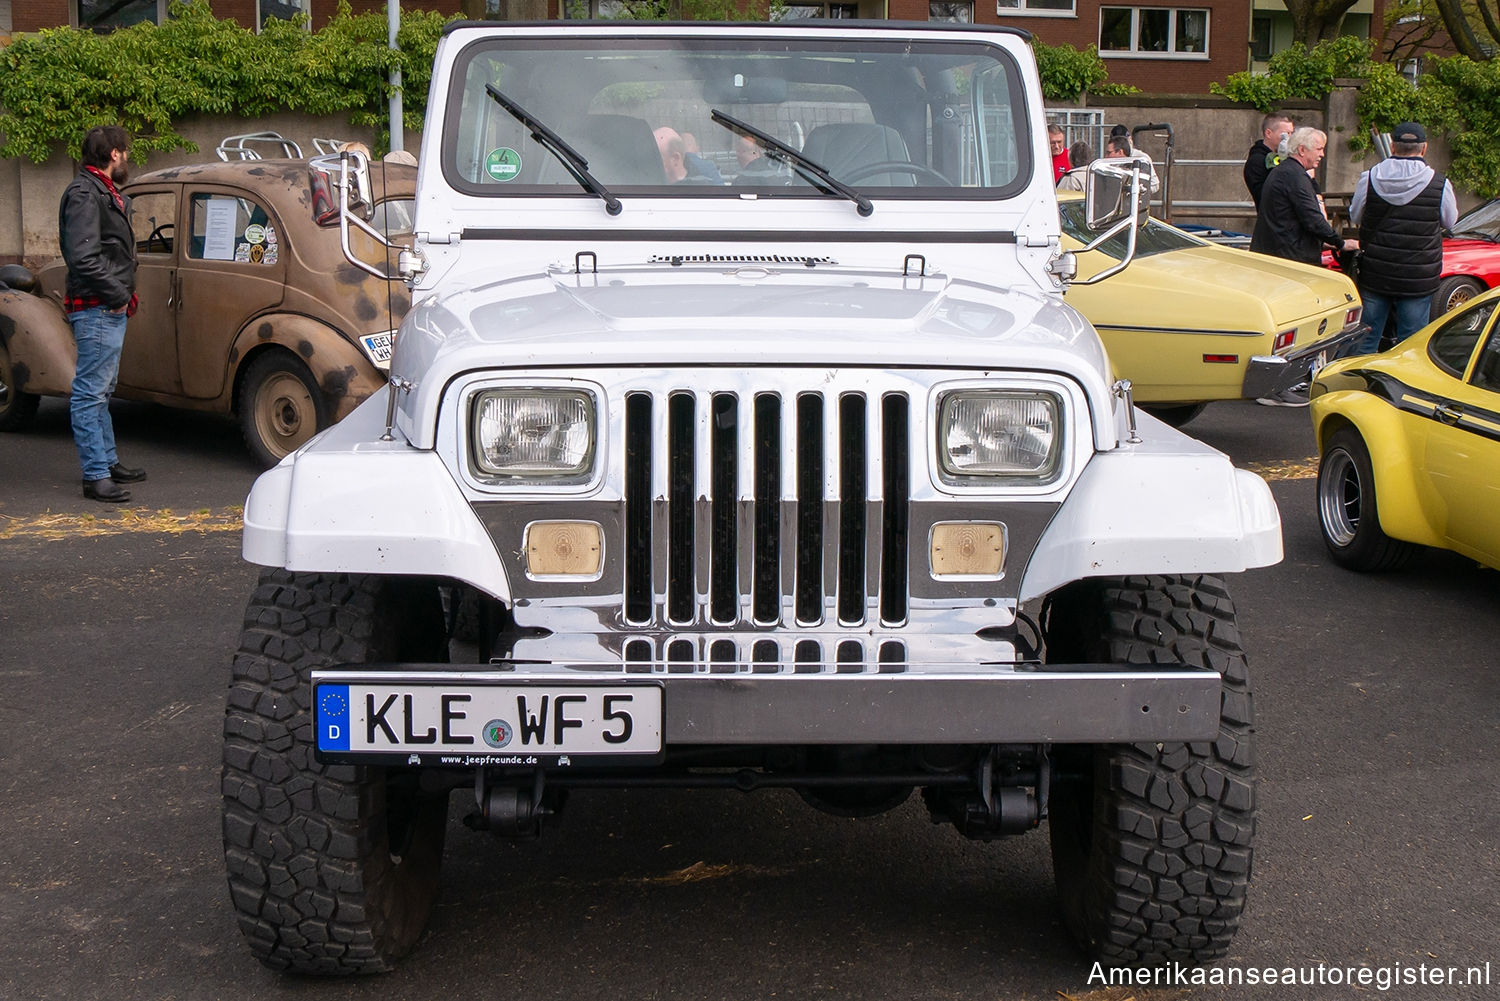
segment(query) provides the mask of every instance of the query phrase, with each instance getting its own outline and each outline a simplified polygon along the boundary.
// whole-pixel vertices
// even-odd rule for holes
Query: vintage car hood
[[[1136,259],[1121,273],[1095,286],[1074,286],[1067,299],[1094,322],[1099,324],[1187,329],[1271,332],[1358,300],[1353,283],[1338,272],[1233,248],[1205,246],[1174,250]],[[1102,269],[1103,264],[1089,259],[1101,255],[1091,254],[1080,257],[1080,274],[1085,277]]]
[[[413,383],[401,402],[401,428],[416,445],[431,444],[441,394],[449,381],[464,373],[501,368],[542,368],[555,365],[701,366],[804,365],[903,367],[1021,368],[1071,375],[1089,393],[1096,413],[1109,411],[1109,365],[1096,333],[1074,310],[1033,288],[1001,289],[955,280],[943,275],[905,276],[884,272],[752,267],[675,267],[666,265],[591,273],[553,272],[469,287],[461,292],[418,300],[399,333],[392,373]]]

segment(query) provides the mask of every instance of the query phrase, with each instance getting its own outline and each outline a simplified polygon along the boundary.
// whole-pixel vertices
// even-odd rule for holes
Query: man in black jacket
[[[128,178],[129,133],[118,126],[97,126],[86,135],[82,145],[80,171],[63,194],[59,210],[60,244],[67,267],[64,307],[77,344],[77,363],[70,404],[72,427],[82,469],[84,497],[105,502],[128,501],[131,495],[117,484],[145,480],[146,472],[119,463],[108,405],[117,379],[128,316],[135,312],[136,245],[129,212],[129,202],[116,188]]]
[[[1341,249],[1357,247],[1357,241],[1343,241],[1327,220],[1310,174],[1321,162],[1326,152],[1326,135],[1319,130],[1305,126],[1294,131],[1288,142],[1289,156],[1269,172],[1261,193],[1259,211],[1250,246],[1251,251],[1317,266],[1321,264],[1322,247],[1326,244]],[[1257,401],[1272,406],[1307,406],[1308,398],[1304,391],[1293,389]]]
[[[1263,186],[1270,171],[1284,158],[1280,150],[1281,143],[1293,132],[1292,120],[1282,113],[1274,112],[1265,116],[1262,123],[1262,137],[1250,148],[1243,170],[1244,181],[1255,205],[1259,207]]]
[[[1430,316],[1430,298],[1442,280],[1443,232],[1458,221],[1455,191],[1447,179],[1424,162],[1428,142],[1425,130],[1419,123],[1405,122],[1391,130],[1392,156],[1361,175],[1350,203],[1350,219],[1360,226],[1362,253],[1358,282],[1363,304],[1363,319],[1371,328],[1357,349],[1361,353],[1377,352],[1388,317],[1395,316],[1395,339],[1399,342],[1426,325]]]
[[[1258,215],[1250,247],[1252,251],[1317,266],[1321,264],[1322,246],[1327,245],[1340,249],[1357,247],[1357,241],[1343,241],[1325,216],[1310,174],[1322,162],[1326,149],[1326,135],[1319,130],[1305,126],[1294,131],[1289,141],[1290,153],[1286,159],[1270,171],[1262,191]]]

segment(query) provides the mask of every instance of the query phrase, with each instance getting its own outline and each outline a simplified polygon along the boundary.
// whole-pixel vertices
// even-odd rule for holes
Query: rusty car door
[[[206,400],[223,394],[232,362],[229,356],[234,339],[254,317],[279,305],[283,298],[288,256],[280,223],[262,201],[241,190],[217,186],[190,187],[183,202],[187,216],[177,294],[177,344],[185,396]]]
[[[136,276],[138,309],[129,322],[121,358],[118,382],[123,389],[177,395],[182,391],[176,344],[176,322],[174,294],[177,278],[179,247],[176,231],[180,185],[154,185],[127,191],[131,198],[131,222],[135,237],[138,261]]]

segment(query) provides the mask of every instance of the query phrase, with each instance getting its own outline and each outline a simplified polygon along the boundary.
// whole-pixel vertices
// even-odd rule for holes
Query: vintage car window
[[[1500,327],[1495,327],[1476,358],[1471,382],[1476,387],[1494,392],[1500,392]]]
[[[225,194],[195,193],[191,200],[191,232],[187,251],[190,258],[206,260],[231,261],[260,265],[276,264],[280,256],[279,234],[273,220],[262,206],[252,200]]]
[[[589,172],[616,194],[701,197],[708,194],[828,198],[799,173],[756,152],[711,114],[716,110],[772,135],[820,163],[840,180],[875,198],[1001,198],[1024,189],[1032,173],[1029,120],[1018,69],[1006,52],[988,44],[950,40],[798,39],[728,35],[723,38],[638,39],[602,48],[594,40],[489,38],[461,52],[445,132],[443,171],[456,188],[482,196],[541,195],[588,197],[568,170],[485,90],[488,84],[548,126],[587,160]],[[663,127],[693,136],[700,151],[686,160],[687,177],[672,180],[654,134]]]
[[[1496,301],[1487,301],[1463,311],[1445,322],[1432,336],[1428,345],[1429,356],[1436,365],[1457,378],[1463,377],[1480,337],[1490,322],[1496,307]]]
[[[1494,240],[1500,237],[1500,198],[1489,202],[1460,217],[1451,230],[1452,235],[1476,237]]]
[[[1205,246],[1207,243],[1150,218],[1138,231],[1136,257],[1141,258],[1167,252]],[[1094,238],[1085,225],[1085,203],[1083,199],[1060,200],[1059,206],[1063,233],[1084,245]],[[1122,232],[1104,243],[1096,250],[1118,260],[1124,258],[1127,247],[1127,236]]]
[[[131,193],[131,220],[138,255],[171,255],[173,247],[178,194],[176,190],[150,192]]]

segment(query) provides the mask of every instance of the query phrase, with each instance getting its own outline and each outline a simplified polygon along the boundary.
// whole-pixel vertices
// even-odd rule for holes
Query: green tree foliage
[[[1107,82],[1108,70],[1093,44],[1081,51],[1068,44],[1050,46],[1035,40],[1033,46],[1045,100],[1073,101],[1085,93],[1102,94],[1126,94],[1139,92],[1137,87]]]
[[[1362,127],[1349,138],[1349,149],[1358,152],[1370,148],[1372,132],[1386,132],[1402,121],[1420,121],[1432,132],[1445,132],[1451,154],[1450,177],[1482,198],[1500,196],[1500,149],[1493,140],[1500,132],[1500,64],[1493,60],[1475,61],[1463,56],[1430,59],[1417,87],[1388,63],[1373,59],[1374,42],[1346,36],[1308,49],[1298,44],[1272,57],[1265,74],[1236,73],[1210,90],[1269,112],[1290,99],[1324,100],[1338,78],[1360,79],[1356,110]]]
[[[139,153],[197,147],[176,130],[184,117],[200,114],[254,118],[283,110],[321,116],[345,113],[353,126],[388,126],[389,74],[394,67],[402,70],[404,125],[420,130],[435,47],[447,18],[434,12],[404,11],[398,35],[399,52],[389,49],[385,13],[353,14],[343,0],[332,20],[319,31],[307,32],[304,20],[269,20],[260,34],[213,16],[207,0],[173,4],[165,24],[144,23],[103,35],[64,27],[20,36],[0,52],[0,155],[44,161],[59,142],[76,158],[83,133],[97,124],[120,124],[131,132]]]

